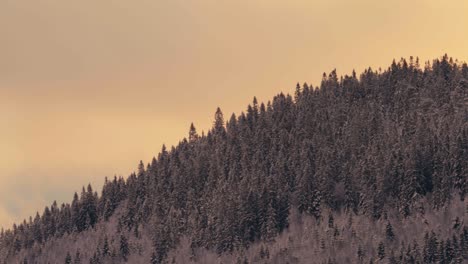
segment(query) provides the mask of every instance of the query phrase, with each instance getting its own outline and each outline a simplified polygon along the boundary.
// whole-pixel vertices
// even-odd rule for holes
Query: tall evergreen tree
[[[128,239],[122,234],[120,237],[120,255],[122,259],[126,262],[130,253],[130,247],[129,249]]]
[[[63,263],[67,264],[71,264],[72,263],[72,259],[70,254],[68,251],[65,259],[65,262]]]

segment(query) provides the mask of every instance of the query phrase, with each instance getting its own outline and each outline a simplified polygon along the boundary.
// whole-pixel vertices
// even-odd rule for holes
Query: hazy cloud
[[[72,192],[89,182],[100,187],[105,176],[126,175],[135,168],[140,159],[147,161],[159,151],[162,143],[175,144],[187,133],[190,122],[194,121],[199,130],[210,128],[214,109],[219,105],[227,115],[244,109],[254,95],[264,101],[280,91],[291,92],[298,81],[319,84],[321,73],[337,67],[339,74],[349,73],[354,67],[358,72],[369,65],[375,68],[388,65],[394,57],[418,55],[425,61],[446,53],[462,60],[468,59],[468,38],[466,32],[468,4],[465,0],[446,2],[432,0],[375,2],[370,0],[352,1],[263,1],[180,1],[118,0],[112,1],[2,0],[0,7],[0,227],[33,214],[56,199],[61,202],[71,200]]]

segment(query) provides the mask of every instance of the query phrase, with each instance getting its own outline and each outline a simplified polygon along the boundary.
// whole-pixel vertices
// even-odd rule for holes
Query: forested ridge
[[[181,263],[187,261],[205,263],[359,263],[463,263],[468,261],[467,194],[468,156],[468,66],[445,56],[421,66],[417,58],[402,59],[384,70],[367,69],[358,76],[355,72],[341,77],[334,71],[324,75],[319,87],[297,84],[294,95],[280,94],[267,103],[259,103],[255,98],[243,113],[225,118],[220,108],[216,110],[213,126],[206,134],[199,134],[192,123],[188,136],[168,150],[164,145],[158,155],[147,164],[140,162],[136,172],[125,178],[106,179],[100,195],[89,184],[80,194],[75,193],[70,204],[52,204],[36,215],[0,233],[0,260],[6,263]],[[307,251],[308,246],[310,241],[309,249],[317,250],[315,259],[305,259],[299,249]],[[183,247],[188,259],[177,258]],[[421,231],[412,237],[403,234],[412,230]],[[216,256],[210,259],[203,259],[203,254]],[[300,244],[296,238],[306,236]],[[341,256],[335,252],[348,252]],[[279,246],[282,240],[288,245]]]

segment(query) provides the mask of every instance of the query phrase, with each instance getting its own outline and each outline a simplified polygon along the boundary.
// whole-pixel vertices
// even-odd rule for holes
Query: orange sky
[[[1,0],[0,8],[0,226],[8,226],[40,210],[55,199],[61,202],[70,201],[73,193],[89,182],[100,188],[105,176],[127,175],[135,169],[139,160],[149,161],[159,151],[162,144],[172,145],[185,136],[192,120],[200,131],[210,128],[215,108],[220,105],[226,115],[244,110],[255,94],[263,102],[281,91],[293,92],[296,82],[307,82],[317,85],[323,72],[337,68],[340,75],[369,66],[375,68],[388,66],[393,58],[419,56],[423,61],[447,54],[465,62],[468,57],[468,1],[411,0],[379,1],[362,0],[354,1],[323,0],[317,1],[238,0],[234,1],[206,0],[152,0],[74,1],[52,0]]]

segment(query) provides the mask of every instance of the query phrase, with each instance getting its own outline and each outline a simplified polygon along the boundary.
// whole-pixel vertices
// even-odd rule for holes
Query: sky
[[[126,176],[136,169],[139,159],[148,162],[160,151],[162,144],[173,145],[186,136],[191,122],[201,131],[211,128],[216,107],[220,106],[226,117],[244,111],[254,96],[265,102],[280,92],[292,93],[297,82],[319,85],[322,73],[337,69],[338,74],[349,74],[354,68],[358,73],[369,66],[375,69],[388,67],[394,58],[417,56],[424,62],[447,54],[462,61],[468,60],[468,0],[410,0],[379,1],[371,0],[287,0],[238,0],[234,1],[216,0],[87,0],[75,1],[53,0],[0,0],[0,227],[10,228],[12,224],[43,210],[55,200],[60,203],[71,201],[73,193],[90,182],[99,191],[105,177]]]

